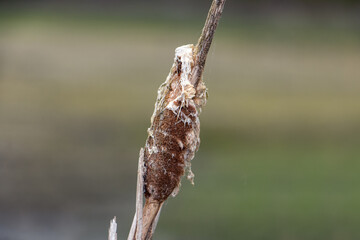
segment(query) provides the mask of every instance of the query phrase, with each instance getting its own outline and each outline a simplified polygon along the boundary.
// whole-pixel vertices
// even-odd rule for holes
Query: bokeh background
[[[355,240],[360,238],[360,7],[359,1],[313,1],[307,0],[273,1],[228,1],[207,61],[204,79],[209,90],[208,103],[201,116],[201,147],[194,160],[195,186],[184,180],[179,196],[169,200],[164,207],[155,238],[168,240],[193,239]],[[134,212],[138,152],[145,142],[158,87],[165,79],[172,63],[175,47],[197,41],[211,0],[191,1],[117,1],[111,0],[71,1],[25,1],[13,0],[0,2],[0,240],[83,239],[106,239],[110,219],[117,215],[119,239],[126,238]]]

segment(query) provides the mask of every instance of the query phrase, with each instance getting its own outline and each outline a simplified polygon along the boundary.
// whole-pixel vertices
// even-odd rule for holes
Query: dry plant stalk
[[[224,7],[225,0],[213,0],[202,33],[196,46],[191,44],[178,47],[175,51],[175,59],[167,79],[159,88],[154,112],[151,118],[151,124],[145,146],[140,152],[138,171],[136,203],[136,211],[129,235],[127,240],[146,240],[151,239],[157,223],[162,205],[170,195],[175,196],[179,190],[181,179],[187,170],[187,178],[193,183],[194,175],[191,170],[191,162],[200,144],[200,126],[199,115],[206,102],[206,87],[202,80],[202,76],[207,56],[216,28]],[[143,193],[145,197],[145,203],[143,207]]]
[[[117,240],[117,232],[116,234],[117,229],[116,218],[115,216],[110,222],[110,227],[108,233],[108,240]]]

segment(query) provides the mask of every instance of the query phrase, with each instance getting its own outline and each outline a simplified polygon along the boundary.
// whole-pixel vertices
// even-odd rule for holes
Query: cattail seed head
[[[145,197],[161,202],[165,201],[171,194],[175,195],[179,187],[182,176],[185,174],[185,170],[188,169],[188,178],[192,183],[194,175],[191,171],[191,161],[200,144],[200,126],[199,115],[201,111],[201,107],[206,104],[206,88],[202,80],[195,86],[190,81],[195,59],[193,44],[180,47],[176,49],[174,63],[166,80],[159,88],[154,112],[151,119],[151,126],[148,130],[148,136],[145,147],[144,158],[144,187]]]

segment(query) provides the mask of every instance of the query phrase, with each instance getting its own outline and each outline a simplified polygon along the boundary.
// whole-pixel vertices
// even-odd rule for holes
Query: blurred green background
[[[195,186],[184,180],[179,195],[166,203],[154,238],[171,240],[190,239],[214,239],[341,240],[360,239],[360,5],[355,1],[228,1],[207,61],[204,79],[209,90],[208,103],[201,116],[201,147],[194,160]],[[158,86],[165,80],[173,60],[175,47],[197,42],[211,1],[53,1],[10,1],[0,3],[0,240],[79,239],[106,239],[110,218],[117,215],[119,239],[125,239],[133,217],[135,205],[136,170],[139,150],[145,142]]]

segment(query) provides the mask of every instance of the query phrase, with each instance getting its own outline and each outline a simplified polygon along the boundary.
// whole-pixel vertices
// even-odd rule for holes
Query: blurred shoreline
[[[280,14],[237,16],[242,10],[230,5],[221,22],[207,62],[204,79],[209,89],[208,103],[201,115],[201,147],[194,160],[192,169],[195,173],[195,188],[184,180],[180,194],[168,202],[162,215],[156,239],[239,239],[270,239],[296,240],[305,239],[348,240],[359,239],[360,193],[359,161],[360,157],[360,32],[358,16],[329,13],[329,17],[318,16],[314,13],[298,14],[285,10]],[[115,214],[119,222],[120,236],[125,237],[134,212],[136,169],[139,149],[144,144],[158,87],[166,79],[177,46],[196,42],[206,13],[196,14],[198,9],[188,10],[188,15],[168,14],[166,6],[158,9],[161,14],[143,15],[148,9],[140,8],[138,15],[126,14],[109,14],[93,5],[94,12],[87,12],[74,8],[70,11],[33,4],[33,11],[25,8],[1,8],[0,15],[0,240],[79,239],[105,239],[109,221]],[[128,9],[136,9],[137,5],[129,5]]]

